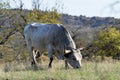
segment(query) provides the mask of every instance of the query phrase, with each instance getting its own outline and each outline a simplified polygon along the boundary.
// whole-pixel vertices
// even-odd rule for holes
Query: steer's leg
[[[30,52],[29,51],[30,55],[30,58],[32,67],[35,69],[37,69],[36,58],[35,60],[35,55],[33,51],[33,47],[30,47],[28,48]]]
[[[33,55],[33,59],[35,67],[37,65],[36,56],[37,50],[34,50],[33,46],[32,49],[33,54],[32,52]]]
[[[26,38],[27,47],[29,51],[29,53],[31,64],[34,69],[37,67],[35,60],[35,58],[33,52],[33,48],[31,42],[32,41],[28,38],[27,40]],[[27,35],[26,37],[28,37]]]
[[[37,51],[36,52],[35,58],[38,58],[42,55],[41,52]]]
[[[68,69],[68,62],[65,58],[65,69]]]
[[[48,56],[50,60],[48,67],[49,68],[53,67],[52,66],[53,56],[53,50],[52,46],[48,46]]]
[[[36,54],[35,55],[36,63],[39,61],[41,62],[42,64],[42,59],[40,58],[40,60],[39,59],[39,57],[43,56],[42,55],[42,52],[41,52],[37,50],[32,51]]]
[[[53,67],[52,66],[53,57],[51,57],[50,60],[48,67],[49,68]]]

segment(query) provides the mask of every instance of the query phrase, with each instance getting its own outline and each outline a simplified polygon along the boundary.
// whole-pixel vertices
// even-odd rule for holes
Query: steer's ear
[[[71,53],[71,50],[65,50],[65,52],[64,57],[68,58]]]

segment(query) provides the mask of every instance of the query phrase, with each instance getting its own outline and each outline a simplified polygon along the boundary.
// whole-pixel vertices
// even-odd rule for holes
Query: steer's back
[[[59,25],[55,24],[39,24],[33,23],[35,24],[30,24],[25,27],[24,32],[26,40],[28,46],[31,46],[36,48],[40,50],[41,49],[45,49],[49,44],[53,44],[56,43],[55,40],[56,37],[60,38],[66,35],[61,36],[61,35],[58,34],[63,32],[62,31],[64,31],[63,33],[65,34],[65,29]]]

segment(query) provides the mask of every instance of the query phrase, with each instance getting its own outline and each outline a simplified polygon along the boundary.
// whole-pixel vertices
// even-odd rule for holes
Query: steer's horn
[[[80,50],[84,50],[86,48],[84,47],[80,48],[78,49]]]
[[[72,51],[70,50],[65,50],[65,53],[70,53]]]

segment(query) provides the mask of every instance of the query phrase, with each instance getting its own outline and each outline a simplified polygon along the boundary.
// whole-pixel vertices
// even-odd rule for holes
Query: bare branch
[[[0,45],[6,44],[5,43],[7,40],[8,42],[9,37],[16,33],[18,31],[14,29],[12,31],[8,33],[0,43]]]

